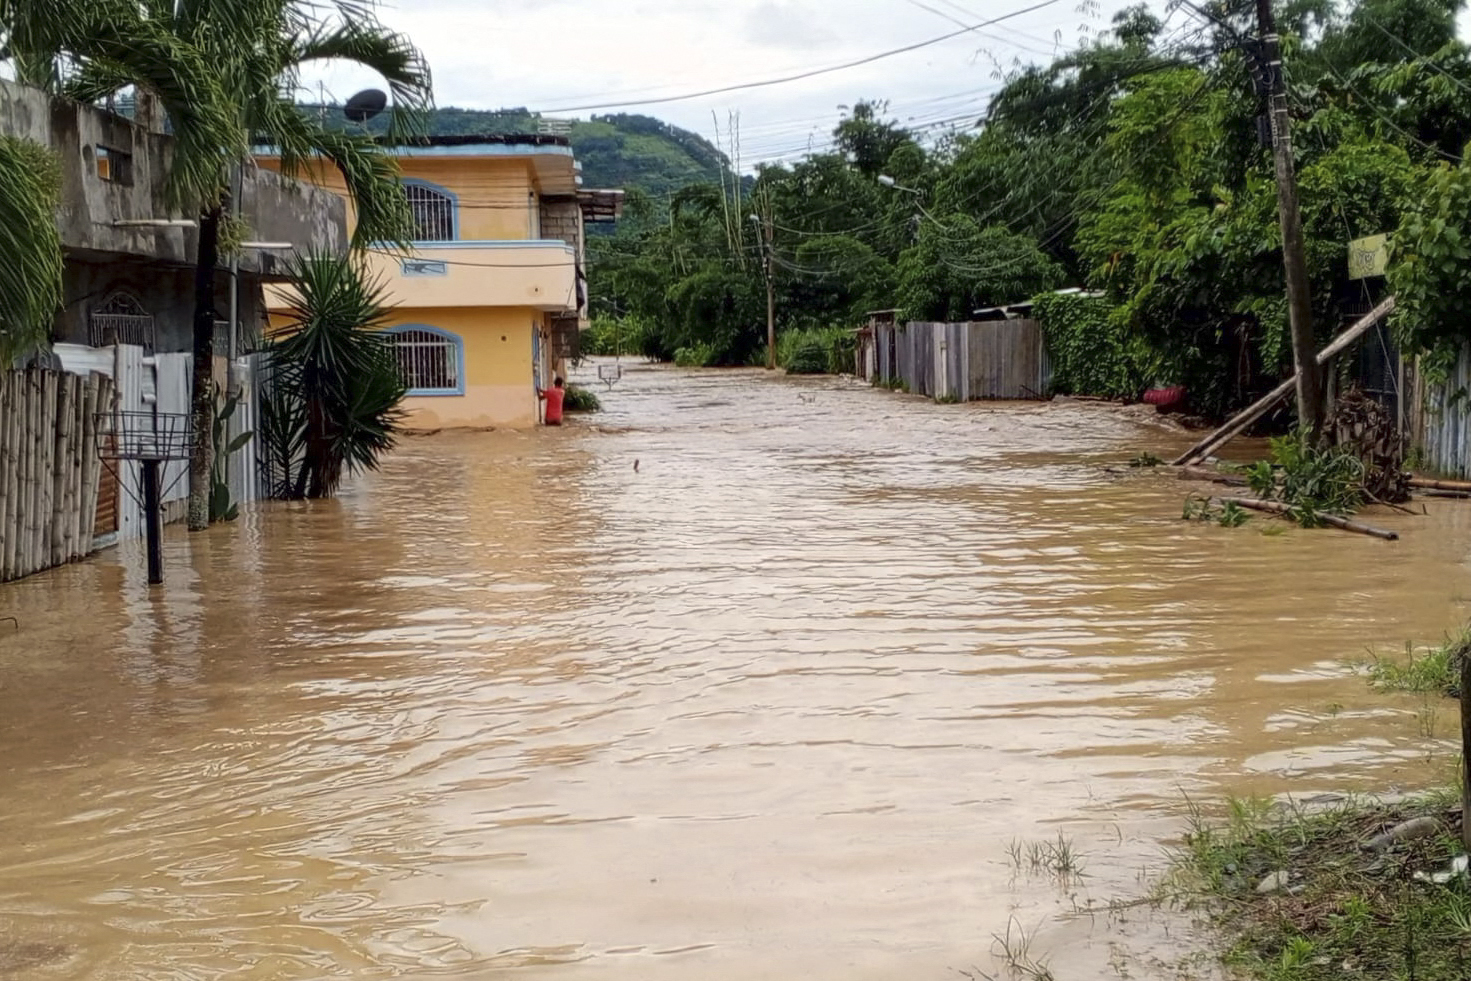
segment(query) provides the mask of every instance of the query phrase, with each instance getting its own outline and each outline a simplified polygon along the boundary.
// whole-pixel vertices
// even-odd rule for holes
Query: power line
[[[967,27],[923,41],[892,49],[842,64],[809,70],[781,77],[753,82],[730,85],[687,94],[623,102],[575,106],[541,110],[548,113],[562,113],[591,111],[624,107],[662,104],[784,84],[858,67],[935,45],[1056,4],[1060,0],[1040,0],[1031,5]]]
[[[1449,79],[1458,87],[1464,91],[1471,93],[1471,86],[1443,68],[1427,55],[1417,51],[1402,38],[1385,27],[1375,18],[1367,12],[1367,8],[1361,6],[1356,12],[1367,19],[1375,27],[1398,45],[1417,59]]]
[[[934,14],[954,24],[964,27],[966,23],[959,18],[937,8],[929,5],[921,0],[906,0],[906,2],[918,8]],[[976,31],[984,36],[1005,42],[1030,53],[1049,57],[1049,52],[1041,51],[1022,44],[1014,40],[1008,40],[983,31]],[[976,16],[972,14],[968,16]]]

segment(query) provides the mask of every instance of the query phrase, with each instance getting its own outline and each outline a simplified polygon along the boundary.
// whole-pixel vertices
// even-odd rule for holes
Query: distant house
[[[405,404],[410,428],[533,427],[540,417],[536,388],[547,386],[577,352],[578,333],[586,324],[585,223],[613,221],[621,214],[623,191],[584,191],[570,143],[566,136],[539,134],[432,138],[422,144],[394,148],[417,229],[411,253],[405,255],[385,246],[369,250],[370,269],[387,287],[393,311],[388,327],[409,394]],[[290,296],[275,292],[271,301],[273,319],[286,314]],[[338,174],[322,169],[319,179],[324,186],[346,193]],[[262,153],[263,166],[278,166],[277,159]]]

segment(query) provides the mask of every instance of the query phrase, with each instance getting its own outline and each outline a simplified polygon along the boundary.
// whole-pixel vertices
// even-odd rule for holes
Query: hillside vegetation
[[[718,180],[728,161],[716,147],[699,135],[648,116],[633,114],[610,114],[572,123],[570,139],[582,166],[585,188],[639,188],[658,200],[691,184]],[[436,109],[429,120],[429,133],[435,136],[490,135],[537,132],[541,117],[525,109],[487,111],[449,107]]]

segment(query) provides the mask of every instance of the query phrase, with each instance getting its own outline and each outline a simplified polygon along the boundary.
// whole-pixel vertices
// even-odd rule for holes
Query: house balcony
[[[461,241],[416,243],[410,253],[402,254],[386,248],[376,248],[369,253],[370,268],[388,291],[387,302],[396,307],[528,307],[555,313],[578,312],[577,261],[575,249],[561,240],[523,240],[519,241]]]

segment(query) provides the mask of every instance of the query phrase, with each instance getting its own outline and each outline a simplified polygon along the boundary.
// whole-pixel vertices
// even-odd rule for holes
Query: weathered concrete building
[[[197,216],[169,206],[166,184],[174,143],[146,99],[133,118],[50,96],[37,90],[0,80],[0,132],[48,146],[59,160],[62,184],[57,222],[64,252],[64,301],[54,323],[48,369],[29,376],[102,373],[112,379],[107,410],[152,418],[156,430],[190,410],[195,258],[198,240]],[[337,194],[247,164],[242,176],[239,213],[247,225],[246,239],[257,244],[238,256],[238,313],[241,339],[261,336],[265,315],[262,290],[267,283],[286,281],[292,253],[345,251],[348,245],[346,203]],[[143,521],[137,468],[110,464],[88,496],[74,498],[87,514],[55,518],[58,525],[74,527],[89,520],[84,550],[140,535]],[[230,380],[244,400],[229,422],[228,441],[252,431],[253,404],[248,363],[242,358],[231,371],[227,366],[231,273],[222,263],[215,273],[216,340],[214,374],[223,387]],[[248,442],[224,466],[234,502],[256,497],[254,446]],[[182,461],[167,463],[162,484],[165,521],[182,515],[187,488]],[[34,571],[35,566],[8,566],[5,536],[0,533],[0,576]],[[53,438],[42,431],[24,443],[39,447]],[[51,558],[60,563],[73,551],[59,547]],[[14,465],[0,467],[0,482],[13,476]]]
[[[136,120],[50,96],[34,89],[0,80],[0,131],[50,147],[59,157],[62,175],[62,205],[58,218],[66,260],[64,309],[58,314],[53,341],[97,347],[118,343],[139,345],[149,353],[183,352],[192,348],[193,267],[198,235],[193,216],[168,207],[165,186],[173,140],[163,132],[162,120],[142,102]],[[290,245],[297,251],[343,251],[347,246],[345,202],[335,194],[251,165],[243,176],[241,210],[252,241]],[[246,249],[239,257],[240,320],[249,332],[263,322],[262,283],[283,280],[291,249]],[[228,317],[229,274],[223,265],[217,275],[216,306],[221,322]]]

